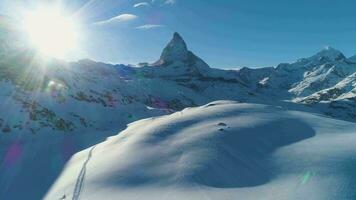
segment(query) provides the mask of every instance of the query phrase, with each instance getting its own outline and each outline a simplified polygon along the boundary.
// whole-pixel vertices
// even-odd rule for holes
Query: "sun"
[[[65,16],[61,10],[57,8],[41,7],[27,12],[24,18],[24,25],[25,31],[27,35],[32,46],[43,54],[53,57],[60,58],[64,57],[67,53],[76,48],[77,44],[78,34],[76,25],[75,20],[68,16]]]

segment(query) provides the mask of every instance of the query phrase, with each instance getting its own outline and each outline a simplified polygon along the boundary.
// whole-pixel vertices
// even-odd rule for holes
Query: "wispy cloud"
[[[144,25],[136,27],[136,29],[145,30],[153,29],[160,28],[164,27],[164,25],[156,24],[148,24]]]
[[[165,0],[164,3],[164,4],[169,5],[174,5],[176,2],[176,0]]]
[[[147,2],[143,2],[135,4],[134,5],[133,7],[138,8],[138,7],[142,7],[149,6],[149,3]]]
[[[153,4],[168,5],[173,5],[177,3],[177,0],[152,0],[151,3]]]
[[[131,14],[123,14],[116,16],[112,18],[106,20],[95,22],[94,25],[102,25],[117,24],[123,22],[130,21],[134,20],[138,18],[138,16]]]

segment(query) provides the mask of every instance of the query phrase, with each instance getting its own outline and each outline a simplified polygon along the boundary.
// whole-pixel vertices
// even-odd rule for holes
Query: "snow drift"
[[[296,111],[288,111],[278,107],[254,104],[244,104],[227,101],[220,101],[196,108],[189,108],[171,115],[143,120],[133,123],[120,134],[75,155],[68,163],[64,171],[47,195],[45,199],[57,199],[64,196],[69,199],[204,199],[299,199],[303,198],[314,199],[324,199],[333,195],[334,199],[349,199],[354,196],[353,180],[356,174],[349,169],[354,162],[352,158],[356,156],[356,148],[353,144],[356,140],[356,125],[354,124]]]

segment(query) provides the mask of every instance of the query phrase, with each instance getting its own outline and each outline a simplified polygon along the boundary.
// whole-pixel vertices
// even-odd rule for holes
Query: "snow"
[[[116,136],[111,137],[107,140],[75,155],[67,164],[60,177],[50,190],[44,199],[57,199],[64,195],[69,199],[89,199],[207,199],[351,199],[355,197],[355,174],[352,169],[356,152],[356,124],[332,119],[309,113],[285,110],[279,107],[256,104],[245,104],[229,101],[220,101],[196,108],[191,108],[166,116],[147,119],[130,124],[128,128]]]
[[[345,59],[345,57],[340,51],[333,48],[329,46],[327,46],[315,55],[307,59],[314,61],[317,60],[326,59],[331,61],[335,61],[343,59]]]
[[[253,69],[245,68],[238,70],[225,70],[212,68],[200,58],[190,51],[181,36],[177,32],[162,53],[159,61],[153,64],[142,64],[140,68],[122,64],[114,65],[93,61],[88,59],[70,63],[58,60],[49,60],[44,64],[34,59],[35,52],[18,45],[11,39],[0,39],[8,41],[3,46],[10,51],[0,50],[0,101],[3,102],[0,107],[0,155],[6,162],[0,166],[0,199],[41,199],[45,194],[61,172],[64,166],[73,154],[103,141],[107,138],[125,129],[127,124],[141,119],[165,115],[177,112],[174,116],[185,108],[199,106],[222,99],[248,103],[260,103],[277,106],[287,110],[296,110],[326,115],[333,118],[355,122],[356,117],[355,96],[355,82],[356,64],[352,58],[346,59],[340,51],[330,48],[325,49],[313,56],[288,64],[281,64],[275,67]],[[213,129],[209,126],[205,127],[206,116],[201,116],[201,111],[209,113],[214,106],[188,109],[181,112],[183,116],[195,110],[197,119],[187,124],[187,131],[197,130],[211,130],[206,137],[215,139],[217,129],[220,136],[225,133],[226,126],[221,127],[215,124],[226,124],[231,129],[232,125],[222,120],[216,121]],[[184,174],[187,179],[182,178],[177,183],[182,190],[188,190],[187,195],[199,196],[195,188],[182,187],[186,184],[194,184],[204,188],[204,193],[210,193],[212,197],[227,192],[215,188],[216,184],[205,184],[193,182],[191,176]],[[256,106],[256,121],[252,120],[252,124],[262,126],[259,119],[264,118],[270,123],[277,119],[273,113],[291,113],[266,106]],[[237,125],[242,122],[233,120],[241,115],[236,103],[222,102],[214,102],[218,107],[231,104],[232,111],[236,117],[230,116],[230,111],[224,114]],[[176,193],[180,189],[171,185],[172,180],[164,179],[161,181],[170,183],[165,191]],[[348,123],[319,118],[326,124]],[[200,164],[210,160],[197,160],[191,164],[199,169]],[[158,118],[147,121],[156,123],[158,132],[161,125]],[[178,119],[174,117],[164,117],[174,125]],[[179,153],[168,147],[174,154],[165,154],[175,159]],[[224,158],[219,154],[207,148],[209,154]],[[171,130],[182,140],[179,136],[182,128]],[[264,117],[259,116],[263,109],[270,113]],[[313,127],[319,122],[311,120],[307,125]],[[141,150],[136,149],[131,152],[140,157]],[[137,124],[157,129],[141,121]],[[197,139],[205,141],[203,135],[195,135]],[[198,143],[197,148],[205,148],[205,143]],[[141,134],[151,134],[150,130],[145,131],[140,129]],[[195,143],[188,133],[187,142]],[[228,185],[235,181],[222,179]],[[321,133],[329,130],[314,128]],[[265,152],[264,156],[275,155],[271,152]],[[196,152],[207,157],[203,150]],[[170,171],[166,171],[170,177],[175,174]],[[93,152],[94,160],[97,152],[96,148]],[[287,120],[282,123],[293,125]],[[236,195],[233,191],[227,197]],[[186,148],[177,144],[178,149]],[[203,181],[210,183],[213,178]],[[146,195],[143,190],[136,192]],[[79,168],[85,160],[80,160]],[[90,171],[90,161],[86,171]],[[130,177],[126,177],[125,181],[131,181]],[[219,169],[212,164],[214,171]],[[150,187],[149,191],[159,189]],[[298,122],[304,128],[304,122]],[[132,165],[137,161],[131,159]],[[189,172],[189,168],[181,172]],[[284,148],[277,145],[277,149]],[[189,147],[186,151],[193,151]],[[162,165],[171,163],[157,163]],[[253,141],[250,146],[256,145]],[[240,166],[229,166],[236,168]]]

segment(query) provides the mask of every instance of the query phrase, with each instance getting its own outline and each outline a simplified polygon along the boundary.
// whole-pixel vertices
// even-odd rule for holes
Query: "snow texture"
[[[116,136],[111,137],[106,141],[77,154],[69,161],[60,177],[44,199],[57,199],[63,195],[70,199],[132,199],[274,199],[352,199],[356,197],[354,180],[356,175],[352,167],[354,163],[356,135],[356,124],[349,123],[307,113],[286,110],[279,107],[256,104],[244,104],[228,101],[217,101],[198,108],[190,108],[167,116],[147,119],[130,124],[128,128]],[[78,183],[83,180],[79,194]],[[84,178],[82,170],[87,171]]]

